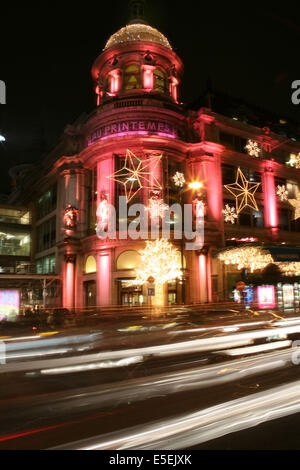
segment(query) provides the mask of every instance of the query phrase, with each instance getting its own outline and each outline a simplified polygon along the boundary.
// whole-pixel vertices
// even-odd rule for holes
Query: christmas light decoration
[[[225,220],[226,224],[228,222],[232,222],[230,223],[235,224],[235,222],[238,218],[238,216],[236,213],[236,209],[233,207],[228,206],[230,205],[226,205],[224,210],[222,211],[224,215]]]
[[[76,227],[77,223],[77,219],[79,211],[70,204],[65,208],[64,221],[65,227],[68,229],[73,229]]]
[[[140,267],[136,269],[136,279],[132,284],[139,285],[143,285],[147,283],[149,278],[153,278],[156,284],[164,284],[167,282],[173,281],[182,277],[181,264],[181,254],[174,246],[165,239],[160,239],[153,241],[147,241],[145,249],[140,251],[141,259]]]
[[[290,155],[290,159],[286,164],[289,166],[293,167],[297,169],[300,169],[300,153],[297,154],[299,155],[293,154]]]
[[[288,199],[288,192],[285,185],[280,186],[279,184],[277,187],[277,195],[280,197],[281,201],[287,201]]]
[[[158,156],[153,156],[146,160],[142,160],[135,155],[129,150],[127,150],[125,161],[123,168],[117,171],[113,174],[107,177],[108,178],[124,186],[127,203],[128,203],[144,188],[161,190],[162,188],[152,171],[149,171],[149,167],[154,170],[162,159],[162,155]]]
[[[236,201],[236,212],[238,216],[242,210],[247,206],[257,211],[258,211],[258,207],[254,196],[261,183],[253,183],[248,181],[243,173],[240,168],[238,168],[236,181],[234,184],[226,185],[225,184],[225,188],[235,197]]]
[[[182,188],[186,182],[184,174],[179,172],[175,172],[177,173],[173,176],[173,179],[175,186]]]
[[[255,271],[264,269],[268,264],[273,263],[273,259],[270,253],[266,250],[264,250],[260,247],[254,247],[249,247],[232,248],[223,252],[218,255],[218,258],[222,261],[227,265],[236,265],[238,269],[248,269],[252,273]]]
[[[289,276],[300,276],[300,262],[289,262],[285,263],[281,262],[283,263],[277,263],[277,264],[284,275]]]
[[[165,204],[163,200],[159,196],[159,192],[153,192],[153,194],[149,201],[149,205],[147,209],[145,210],[149,211],[151,218],[158,221],[160,219],[158,218],[163,218],[165,214],[165,212],[169,210],[169,206]]]
[[[300,218],[300,191],[298,187],[296,189],[296,199],[289,199],[288,202],[293,206],[295,211],[294,216],[294,220],[298,220],[296,219]]]
[[[199,220],[204,218],[205,214],[205,207],[206,207],[204,202],[203,201],[199,199],[195,199],[193,202],[195,208],[195,212],[196,218],[197,219]]]
[[[97,210],[98,226],[103,230],[107,227],[108,223],[109,214],[108,201],[108,195],[103,195],[102,198],[101,202],[100,202]]]
[[[116,45],[134,41],[144,41],[156,43],[160,45],[164,46],[172,50],[172,48],[167,38],[161,33],[156,29],[148,25],[144,24],[129,24],[121,29],[111,36],[106,45],[104,50]]]
[[[248,140],[248,143],[246,147],[245,147],[247,150],[249,155],[255,157],[259,157],[261,153],[261,149],[259,147],[257,142],[250,140]]]

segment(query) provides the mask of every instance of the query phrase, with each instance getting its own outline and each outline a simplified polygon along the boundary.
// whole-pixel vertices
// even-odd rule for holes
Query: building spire
[[[130,0],[129,4],[130,10],[130,20],[129,24],[135,24],[139,23],[144,24],[148,24],[145,20],[145,0]]]

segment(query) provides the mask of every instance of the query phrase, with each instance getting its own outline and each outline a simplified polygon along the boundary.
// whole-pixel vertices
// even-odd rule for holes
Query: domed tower
[[[183,63],[173,50],[167,38],[155,28],[147,24],[144,18],[144,2],[140,0],[132,0],[130,4],[131,8],[131,22],[111,36],[105,45],[104,50],[97,58],[92,69],[92,75],[94,82],[98,106],[116,97],[135,97],[147,94],[160,97],[178,103],[178,88],[180,84],[183,70]]]
[[[178,101],[179,88],[183,71],[182,61],[173,50],[167,38],[155,28],[147,24],[144,18],[144,1],[131,0],[131,21],[108,39],[103,51],[93,63],[92,73],[98,106],[87,116],[82,128],[85,144],[78,161],[90,181],[78,182],[77,189],[84,186],[88,189],[86,206],[81,196],[76,207],[82,206],[81,214],[88,219],[87,237],[81,243],[82,251],[78,259],[78,266],[85,266],[91,256],[94,260],[95,271],[91,273],[89,267],[84,270],[82,277],[77,280],[77,303],[85,304],[82,283],[94,282],[96,286],[96,297],[93,305],[125,304],[131,301],[144,304],[149,302],[146,286],[129,286],[127,280],[135,279],[140,250],[145,248],[145,239],[124,236],[124,225],[138,224],[138,218],[129,219],[135,204],[142,204],[150,211],[153,204],[163,201],[173,204],[173,193],[178,197],[177,188],[172,185],[172,179],[176,172],[185,170],[186,164],[186,147],[188,140],[188,127],[185,108]],[[116,237],[108,240],[100,239],[98,228],[106,227],[110,218],[107,211],[112,206],[116,213]],[[182,286],[171,286],[176,292],[178,303],[182,298]],[[122,213],[124,197],[127,203],[128,218]],[[182,268],[185,261],[182,256]],[[166,291],[162,297],[166,298]],[[180,245],[176,239],[175,244]]]

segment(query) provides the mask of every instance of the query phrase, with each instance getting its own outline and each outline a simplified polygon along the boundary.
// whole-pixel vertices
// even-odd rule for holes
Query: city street
[[[300,387],[297,345],[293,342],[300,338],[300,319],[298,310],[274,311],[245,310],[239,305],[224,304],[206,307],[181,307],[151,311],[119,311],[114,319],[93,317],[85,320],[86,325],[65,327],[59,330],[39,329],[33,334],[23,330],[21,334],[1,331],[1,339],[6,345],[6,363],[0,366],[0,449],[167,449],[200,449],[297,448],[297,431],[300,413]],[[261,440],[262,429],[269,429]],[[282,421],[284,433],[280,431]]]

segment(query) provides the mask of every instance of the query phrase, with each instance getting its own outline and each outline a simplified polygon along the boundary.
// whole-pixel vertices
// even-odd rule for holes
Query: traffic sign
[[[244,291],[246,287],[246,284],[243,282],[241,281],[236,284],[236,289],[240,291]]]

